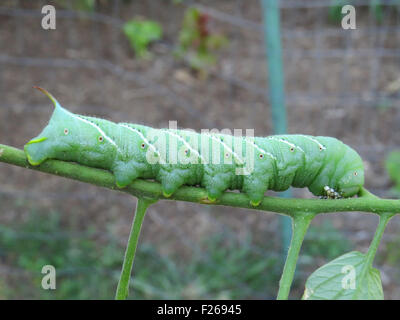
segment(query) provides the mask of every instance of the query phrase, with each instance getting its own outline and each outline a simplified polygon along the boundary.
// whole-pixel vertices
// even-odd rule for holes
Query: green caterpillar
[[[52,95],[43,89],[36,87],[49,97],[54,104],[55,109],[49,123],[39,136],[28,142],[24,149],[30,165],[38,165],[47,159],[56,159],[75,162],[92,167],[109,170],[114,174],[117,186],[122,189],[138,178],[155,179],[161,183],[164,196],[169,198],[181,185],[196,185],[204,187],[207,191],[209,201],[216,201],[226,189],[242,191],[248,195],[251,205],[258,206],[267,190],[284,191],[291,186],[300,188],[307,187],[315,195],[330,198],[350,197],[358,193],[364,182],[363,162],[357,152],[337,139],[329,137],[316,137],[304,135],[280,135],[265,137],[239,137],[225,134],[207,133],[200,134],[188,130],[168,129],[156,129],[136,124],[122,123],[118,124],[102,119],[74,114],[63,108]]]

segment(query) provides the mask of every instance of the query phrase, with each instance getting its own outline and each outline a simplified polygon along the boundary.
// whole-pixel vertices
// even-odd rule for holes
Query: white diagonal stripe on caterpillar
[[[249,141],[249,140],[245,138],[245,141],[249,144],[253,146],[255,148],[262,153],[267,155],[274,160],[277,161],[277,158],[269,152],[259,147],[255,142]]]
[[[160,158],[161,160],[161,155],[160,153],[155,147],[140,131],[135,128],[133,128],[124,124],[121,123],[117,124],[135,133],[141,137],[145,143],[149,145],[149,146]]]
[[[72,113],[67,110],[65,110],[65,112],[72,116],[72,117],[88,124],[95,128],[101,135],[102,136],[114,146],[115,146],[117,151],[120,153],[122,153],[122,152],[116,143],[109,137],[106,134],[100,127],[93,123],[88,120],[85,119]]]
[[[288,141],[281,138],[269,137],[271,136],[267,137],[267,139],[268,139],[281,142],[289,145],[290,147],[299,149],[301,152],[305,153],[303,149],[301,147],[297,146],[294,144]]]
[[[314,143],[318,144],[318,145],[321,150],[325,150],[327,148],[319,142],[319,141],[312,137],[305,135],[298,135],[305,138],[309,140],[314,142]]]
[[[175,137],[185,145],[188,149],[192,151],[201,159],[202,163],[206,163],[206,162],[203,156],[201,156],[199,152],[195,149],[186,141],[180,136],[177,134],[176,134],[169,130],[165,129],[163,129],[162,132],[166,132],[166,133],[171,135]]]
[[[204,135],[208,136],[215,141],[216,141],[223,145],[228,151],[231,154],[236,158],[240,165],[244,165],[244,161],[228,146],[222,141],[221,140],[221,139],[216,137],[211,134],[207,133],[204,133]]]

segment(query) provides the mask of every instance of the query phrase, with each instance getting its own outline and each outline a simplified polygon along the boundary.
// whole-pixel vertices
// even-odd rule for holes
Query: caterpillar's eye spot
[[[354,176],[357,176],[358,175],[357,170],[355,173],[354,171]]]
[[[321,152],[323,150],[322,146],[320,146],[319,149]]]
[[[262,159],[264,157],[263,154],[259,154],[259,158]]]
[[[292,153],[294,151],[294,147],[291,147],[290,150]]]
[[[142,149],[146,148],[145,147],[145,143],[142,143],[141,146]]]
[[[104,139],[103,136],[99,136],[98,139],[99,142],[103,142]]]
[[[68,135],[69,131],[67,128],[65,129],[64,130],[64,134],[67,135]]]
[[[226,153],[225,156],[227,158],[229,158],[230,154],[228,153]]]

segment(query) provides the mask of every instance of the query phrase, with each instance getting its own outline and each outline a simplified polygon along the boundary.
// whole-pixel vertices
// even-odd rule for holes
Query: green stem
[[[358,278],[363,279],[372,266],[375,256],[385,229],[389,221],[395,214],[393,213],[382,213],[379,218],[379,222],[372,241],[366,254],[366,262],[363,267]],[[361,286],[357,286],[356,292],[354,294],[354,298],[357,299],[357,297],[361,291]]]
[[[128,297],[129,289],[129,285],[133,263],[143,220],[148,207],[157,200],[139,197],[141,198],[138,198],[135,215],[132,225],[127,245],[123,264],[119,282],[116,293],[116,300],[124,300]]]
[[[378,197],[373,194],[363,187],[362,187],[359,192],[358,196],[365,199],[368,198],[375,199],[379,199]]]
[[[305,235],[310,224],[315,215],[310,213],[306,214],[303,213],[295,216],[292,221],[292,236],[290,245],[288,253],[282,275],[280,281],[279,286],[279,290],[277,298],[279,300],[287,300],[289,295],[291,285],[293,281],[294,276],[297,262],[299,254]]]
[[[366,256],[367,261],[366,265],[369,267],[367,268],[371,267],[375,257],[378,248],[385,229],[389,221],[395,214],[391,213],[384,213],[380,215],[379,222],[378,226],[375,232],[373,240],[371,243]]]

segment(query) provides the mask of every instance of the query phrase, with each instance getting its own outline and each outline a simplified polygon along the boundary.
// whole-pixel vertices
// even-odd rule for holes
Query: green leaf
[[[365,255],[357,251],[353,251],[343,255],[324,265],[318,269],[307,279],[304,293],[302,299],[307,300],[379,300],[383,299],[383,293],[379,270],[369,267]]]

